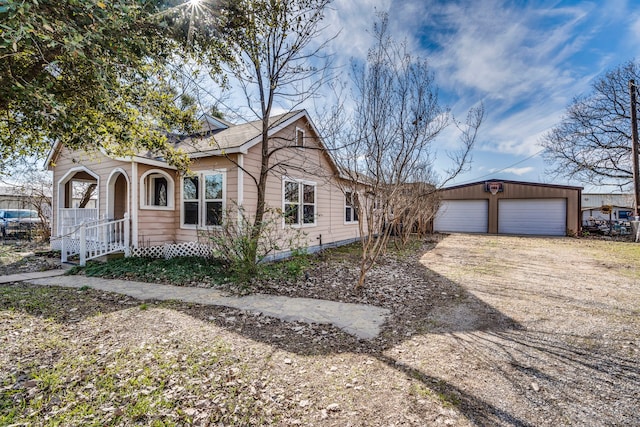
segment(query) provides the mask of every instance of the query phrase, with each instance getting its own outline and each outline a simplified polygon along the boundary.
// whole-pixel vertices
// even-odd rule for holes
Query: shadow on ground
[[[581,414],[581,408],[587,406],[600,410],[600,419],[594,424],[633,425],[640,421],[636,408],[640,383],[640,371],[636,358],[611,350],[611,340],[605,345],[597,339],[527,329],[468,292],[460,285],[424,267],[424,278],[438,284],[432,288],[436,297],[417,295],[402,302],[402,313],[393,312],[378,338],[370,341],[358,339],[331,326],[287,322],[236,309],[177,302],[146,301],[145,304],[173,309],[260,342],[304,356],[316,356],[346,353],[365,354],[418,381],[438,395],[447,397],[448,404],[455,406],[468,420],[477,425],[535,426],[543,421],[545,425],[566,424],[567,420],[589,423],[589,414]],[[99,314],[104,314],[138,305],[143,302],[129,297],[88,289],[48,288],[22,284],[0,286],[0,310],[12,309],[55,320],[60,323],[74,323]],[[416,338],[440,335],[452,340],[460,351],[473,356],[473,362],[482,366],[479,376],[490,372],[489,377],[506,384],[518,399],[524,400],[531,413],[515,412],[503,403],[499,404],[487,394],[483,395],[428,371],[423,365],[393,354],[390,350]],[[621,381],[632,385],[625,390],[635,389],[637,393],[620,394],[617,389]]]

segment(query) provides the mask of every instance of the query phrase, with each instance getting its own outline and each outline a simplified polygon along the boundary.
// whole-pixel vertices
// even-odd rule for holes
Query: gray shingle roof
[[[181,149],[188,154],[193,154],[211,151],[212,150],[227,150],[233,148],[238,148],[247,143],[260,136],[262,125],[261,120],[258,120],[236,125],[231,124],[228,128],[214,131],[201,136],[192,136],[182,139],[175,144],[175,147]],[[274,128],[286,121],[300,112],[299,110],[270,117],[269,127]]]

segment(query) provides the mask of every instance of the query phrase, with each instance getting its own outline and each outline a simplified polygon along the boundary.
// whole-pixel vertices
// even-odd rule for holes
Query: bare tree
[[[436,181],[433,171],[433,145],[436,138],[452,120],[448,110],[440,106],[433,74],[426,60],[412,55],[408,50],[406,43],[397,43],[388,36],[388,16],[381,13],[379,22],[374,25],[375,44],[369,51],[366,65],[353,65],[352,74],[355,109],[351,118],[344,123],[347,130],[341,139],[349,142],[337,147],[338,138],[329,138],[344,169],[345,181],[345,192],[359,191],[358,204],[362,251],[360,272],[356,288],[364,286],[367,272],[372,268],[380,254],[384,252],[391,236],[411,232],[415,226],[431,219],[438,204],[424,206],[436,197]],[[483,116],[483,108],[479,107],[471,112],[464,126],[457,123],[462,131],[462,149],[450,156],[458,163],[450,172],[450,177],[459,174],[470,160],[470,152]],[[334,115],[345,114],[336,107]]]
[[[639,67],[636,62],[630,61],[610,71],[593,83],[592,92],[587,95],[576,97],[566,111],[560,123],[542,138],[542,144],[545,149],[545,158],[550,165],[550,172],[596,185],[611,185],[624,187],[632,183],[631,132],[631,123],[629,79],[640,81]]]
[[[53,185],[51,175],[48,171],[44,171],[33,162],[27,159],[22,159],[13,163],[13,167],[0,182],[5,185],[13,189],[14,193],[24,198],[25,202],[24,208],[31,209],[37,211],[40,222],[38,226],[39,235],[45,240],[48,240],[50,236],[50,223],[52,211],[51,189]]]
[[[272,111],[277,107],[291,112],[297,109],[302,103],[316,94],[319,88],[327,82],[329,69],[321,55],[326,42],[320,42],[322,29],[320,25],[324,15],[324,10],[331,0],[300,0],[272,1],[226,0],[220,8],[212,11],[216,18],[228,51],[236,55],[228,61],[230,73],[239,84],[245,96],[246,106],[260,122],[261,167],[257,175],[237,164],[257,187],[257,205],[252,219],[250,251],[256,251],[263,228],[263,219],[268,207],[266,203],[266,187],[268,178],[272,173],[287,171],[292,167],[291,155],[302,155],[287,153],[286,148],[298,145],[294,135],[276,140],[270,136],[270,129],[279,122],[272,119]],[[246,259],[257,259],[254,252]],[[235,163],[235,158],[229,155],[229,160]],[[211,46],[218,47],[217,41]]]

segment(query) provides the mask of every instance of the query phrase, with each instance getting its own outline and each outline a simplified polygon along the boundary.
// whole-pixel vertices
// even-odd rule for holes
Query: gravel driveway
[[[595,426],[640,425],[640,254],[640,244],[570,239],[494,236],[450,235],[422,257],[421,262],[432,271],[458,284],[467,294],[464,302],[439,308],[432,319],[434,327],[428,334],[415,337],[400,349],[402,362],[411,369],[446,382],[452,393],[462,396],[458,406],[478,424],[527,426],[584,425]],[[514,321],[510,327],[482,327],[492,309],[496,316],[504,316]]]

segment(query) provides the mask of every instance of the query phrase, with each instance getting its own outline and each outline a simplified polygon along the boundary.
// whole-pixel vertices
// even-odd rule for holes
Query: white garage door
[[[434,231],[447,232],[487,233],[488,229],[488,200],[443,200],[434,220]]]
[[[516,234],[547,235],[562,236],[566,235],[567,226],[566,221],[566,199],[504,199],[499,201],[498,206],[498,233],[503,234]]]

